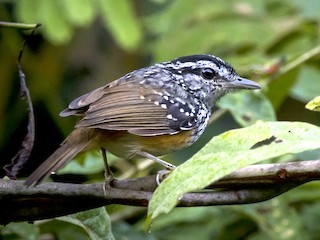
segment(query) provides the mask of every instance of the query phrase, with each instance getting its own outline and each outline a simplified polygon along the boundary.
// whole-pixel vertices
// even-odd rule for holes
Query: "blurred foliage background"
[[[205,53],[216,55],[231,63],[240,75],[259,82],[263,87],[263,91],[239,93],[224,98],[219,104],[222,109],[215,112],[220,117],[211,124],[198,142],[188,149],[164,157],[176,165],[186,160],[214,136],[226,130],[251,124],[258,119],[275,120],[305,121],[320,126],[319,113],[307,110],[303,107],[309,101],[320,94],[320,2],[316,0],[301,1],[297,0],[241,0],[237,1],[211,0],[152,0],[146,1],[114,0],[20,0],[16,1],[2,1],[0,8],[1,21],[32,23],[41,23],[42,27],[28,41],[22,63],[35,108],[36,122],[36,142],[30,161],[20,176],[25,177],[43,160],[55,150],[66,135],[72,130],[76,119],[62,119],[57,115],[74,98],[118,78],[130,71],[156,62],[169,60],[183,55]],[[128,239],[217,239],[319,239],[320,199],[319,183],[313,181],[267,202],[243,206],[228,206],[176,209],[168,215],[161,217],[153,224],[151,233],[147,233],[143,228],[146,212],[145,208],[121,206],[107,206],[110,217],[104,216],[99,221],[107,226],[110,219],[113,231],[105,238]],[[0,157],[0,166],[6,165],[19,149],[26,130],[27,116],[25,103],[19,98],[19,80],[17,74],[17,57],[23,41],[31,32],[14,29],[0,28]],[[96,236],[89,233],[102,231],[82,224],[97,216],[95,211],[76,217],[77,222],[71,221],[68,217],[38,222],[33,225],[25,223],[13,223],[0,228],[1,239],[86,239]],[[103,181],[103,164],[96,152],[91,152],[78,158],[62,170],[63,175],[55,176],[56,180],[79,182]],[[130,162],[110,156],[117,177],[138,177],[159,169],[148,161]],[[272,161],[319,159],[319,150],[293,156],[287,156]]]

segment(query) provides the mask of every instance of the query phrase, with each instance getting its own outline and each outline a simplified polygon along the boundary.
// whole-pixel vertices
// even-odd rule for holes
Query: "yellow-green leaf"
[[[249,127],[228,131],[214,138],[202,149],[189,160],[175,169],[161,184],[154,193],[149,205],[148,214],[148,222],[155,218],[162,213],[167,213],[175,207],[179,198],[184,194],[196,190],[202,189],[212,183],[238,169],[257,162],[290,153],[297,153],[309,150],[320,148],[320,128],[311,124],[299,122],[259,122]]]
[[[316,97],[312,100],[313,101],[308,102],[306,106],[305,107],[310,110],[315,111],[320,111],[320,96]]]
[[[118,44],[127,50],[133,50],[137,47],[140,42],[142,38],[142,32],[140,24],[137,17],[134,14],[134,7],[132,1],[124,0],[119,1],[109,0],[101,0],[99,1],[101,8],[103,18],[110,31],[114,37]]]

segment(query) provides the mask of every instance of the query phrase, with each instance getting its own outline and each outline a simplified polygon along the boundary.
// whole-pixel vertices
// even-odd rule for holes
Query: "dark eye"
[[[207,68],[206,68],[202,70],[201,73],[203,77],[204,78],[208,80],[213,79],[216,74],[213,69]]]

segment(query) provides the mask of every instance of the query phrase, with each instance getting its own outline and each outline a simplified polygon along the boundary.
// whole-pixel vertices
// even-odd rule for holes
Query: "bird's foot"
[[[157,172],[156,178],[156,182],[158,186],[159,186],[164,179],[171,173],[173,169],[168,170],[168,169],[166,170],[161,170]]]

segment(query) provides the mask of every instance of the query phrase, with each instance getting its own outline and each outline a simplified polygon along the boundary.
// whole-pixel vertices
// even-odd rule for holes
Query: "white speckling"
[[[158,101],[154,101],[155,106],[156,105],[160,105],[160,104]]]
[[[145,82],[145,80],[143,80],[138,83],[140,84],[144,84]]]
[[[153,92],[154,94],[162,96],[164,94],[160,92],[154,90]]]
[[[171,120],[173,119],[173,116],[170,114],[169,113],[166,117]]]
[[[174,103],[174,100],[172,99],[170,99],[170,103]]]
[[[185,112],[185,115],[188,116],[191,114],[189,112]]]
[[[163,109],[167,109],[167,105],[165,104],[161,104],[161,106]]]
[[[146,98],[142,95],[140,95],[140,99],[144,99]]]
[[[176,118],[172,118],[173,121],[177,121],[179,119]]]
[[[178,110],[182,113],[185,111],[183,110],[185,109],[181,108]]]
[[[192,111],[190,114],[191,117],[194,117],[194,113]]]
[[[163,97],[165,100],[169,100],[169,97],[166,95],[163,96]]]
[[[179,98],[175,98],[177,99],[175,100],[183,105],[186,105],[186,103]]]
[[[188,126],[190,126],[191,128],[192,124],[191,122],[190,122],[188,122]]]

